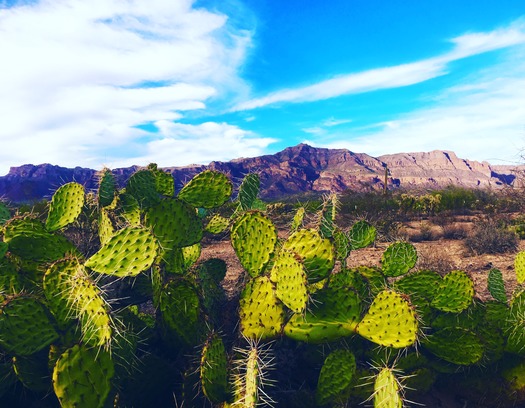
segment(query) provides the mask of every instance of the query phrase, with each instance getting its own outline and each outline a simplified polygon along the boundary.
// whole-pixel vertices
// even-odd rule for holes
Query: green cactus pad
[[[145,219],[145,223],[152,229],[155,236],[158,240],[163,250],[168,250],[171,248],[179,248],[193,245],[201,240],[203,231],[201,219],[197,215],[194,208],[180,200],[176,199],[164,199],[158,204],[147,211]]]
[[[428,300],[432,300],[436,294],[442,281],[441,276],[436,272],[428,270],[421,270],[407,275],[396,281],[394,284],[395,289],[410,296],[415,295],[422,297]]]
[[[332,232],[333,241],[335,249],[336,259],[340,261],[344,265],[350,253],[351,249],[350,239],[349,241],[348,235],[341,230],[335,226]]]
[[[471,331],[463,328],[453,327],[448,327],[435,332],[428,336],[422,341],[422,345],[428,350],[440,358],[448,362],[459,365],[470,365],[479,361],[482,357],[484,352],[484,348],[481,341],[477,335]]]
[[[507,303],[507,298],[503,276],[500,270],[496,269],[490,269],[488,277],[487,284],[489,292],[494,299],[502,303]]]
[[[186,269],[190,268],[199,259],[201,252],[201,245],[200,243],[196,243],[196,244],[182,248],[184,267]]]
[[[174,280],[165,285],[160,296],[160,310],[163,322],[168,332],[168,335],[177,343],[181,343],[182,346],[194,346],[200,342],[204,331],[204,320],[202,315],[199,297],[196,288],[190,282],[181,279],[179,280]]]
[[[158,246],[154,236],[147,229],[136,227],[129,227],[121,230],[109,239],[105,245],[85,263],[87,267],[97,272],[120,277],[131,276],[135,276],[150,267],[153,263],[157,254]]]
[[[51,382],[51,377],[48,366],[47,353],[41,353],[37,353],[30,356],[17,356],[13,357],[13,369],[19,381],[27,388],[33,391],[42,392],[46,392],[51,390],[52,383]]]
[[[339,349],[334,351],[328,355],[321,369],[317,386],[316,399],[318,405],[324,405],[331,403],[343,402],[347,397],[347,393],[352,383],[352,379],[356,371],[356,361],[353,353],[348,350]]]
[[[329,239],[323,239],[317,231],[312,229],[302,229],[293,233],[285,242],[282,248],[295,252],[302,259],[307,275],[309,283],[314,283],[327,277],[333,268],[335,261],[335,250]]]
[[[104,168],[101,172],[99,178],[98,197],[98,201],[99,207],[103,208],[109,206],[113,203],[117,190],[117,186],[113,175],[110,169]]]
[[[406,273],[415,266],[417,259],[417,252],[415,248],[412,244],[404,242],[397,242],[390,245],[383,254],[381,261],[383,273],[387,276],[392,277],[400,276]]]
[[[8,244],[2,241],[0,241],[0,261],[5,256],[8,250]]]
[[[151,163],[148,168],[153,174],[155,178],[155,184],[157,192],[162,195],[169,197],[173,196],[175,192],[175,187],[174,180],[172,174],[163,171],[158,169],[156,163]]]
[[[379,373],[375,379],[374,384],[374,392],[373,396],[374,402],[374,408],[401,408],[403,405],[403,400],[400,394],[400,387],[398,381],[395,376],[392,369],[385,367]]]
[[[254,173],[251,173],[245,176],[239,188],[238,196],[240,207],[242,211],[246,211],[252,209],[255,201],[259,193],[260,183],[260,179],[258,174]]]
[[[0,295],[16,294],[22,291],[23,285],[23,281],[16,267],[9,259],[5,258],[4,259],[0,258]]]
[[[332,237],[335,226],[336,213],[338,202],[337,198],[335,194],[331,194],[325,198],[323,204],[318,216],[318,230],[322,238],[330,238]]]
[[[201,383],[204,395],[213,403],[222,403],[227,399],[228,387],[227,356],[224,344],[220,336],[215,333],[208,337],[201,354],[200,371],[200,375]]]
[[[246,213],[237,220],[232,227],[231,236],[232,245],[244,269],[253,277],[260,275],[273,254],[277,240],[277,230],[271,221],[259,212],[254,211]]]
[[[232,193],[233,188],[231,182],[225,174],[215,171],[207,170],[198,174],[184,186],[178,195],[178,198],[196,207],[209,208],[219,207],[229,199]]]
[[[36,299],[32,297],[24,295],[19,295],[5,301],[0,310],[0,346],[9,352],[19,355],[26,356],[34,353],[46,347],[54,341],[58,339],[58,335],[48,315],[47,309]]]
[[[514,263],[515,270],[517,281],[520,284],[524,282],[525,282],[525,251],[521,251],[516,255]]]
[[[108,212],[105,208],[101,208],[99,218],[99,237],[101,245],[105,245],[109,240],[115,233],[115,229],[111,219]]]
[[[292,220],[291,224],[290,229],[292,233],[297,231],[298,230],[303,228],[305,213],[306,212],[304,207],[299,207],[296,211]]]
[[[409,302],[400,294],[390,290],[384,290],[376,296],[367,313],[357,327],[356,332],[365,338],[377,344],[388,347],[397,348],[409,347],[417,341],[418,323],[413,309]]]
[[[4,225],[11,217],[10,211],[8,207],[5,203],[0,201],[0,226]]]
[[[375,267],[360,266],[355,269],[366,281],[368,286],[368,291],[371,296],[375,296],[385,289],[388,285],[385,277],[380,269]]]
[[[126,192],[135,198],[141,208],[148,208],[157,204],[160,200],[160,196],[157,190],[156,179],[154,173],[150,170],[139,170],[132,175],[128,180],[126,186]]]
[[[305,310],[308,297],[306,283],[306,275],[303,266],[296,258],[295,254],[289,251],[283,250],[279,254],[275,260],[270,273],[270,280],[276,284],[276,296],[289,308],[296,313],[300,313]]]
[[[445,275],[438,289],[434,298],[431,303],[431,306],[437,309],[445,312],[458,313],[466,309],[471,304],[474,294],[474,285],[472,281],[465,272],[457,270]]]
[[[262,276],[249,281],[246,285],[240,296],[240,308],[239,312],[240,320],[240,330],[244,337],[256,340],[264,340],[276,337],[281,331],[281,327],[284,322],[284,310],[282,305],[276,296],[271,281],[266,277]]]
[[[261,394],[260,389],[264,386],[265,368],[264,353],[256,345],[252,344],[249,349],[245,350],[240,349],[236,349],[237,353],[243,357],[234,363],[236,367],[236,372],[233,377],[233,388],[234,400],[232,404],[227,404],[226,407],[232,407],[239,406],[245,408],[255,408],[258,406],[263,405],[263,401],[258,400]]]
[[[125,222],[131,226],[139,226],[141,223],[141,212],[138,200],[132,195],[124,192],[118,195],[118,203],[117,212],[125,221]]]
[[[85,198],[84,187],[77,183],[71,182],[60,187],[53,195],[50,205],[49,213],[46,222],[46,229],[51,232],[62,228],[74,222],[81,213]]]
[[[223,232],[228,228],[230,220],[217,214],[215,214],[208,222],[205,228],[206,231],[211,233],[214,234],[218,234]]]
[[[17,255],[26,260],[42,261],[46,262],[53,261],[63,258],[67,253],[76,253],[75,247],[63,236],[52,234],[46,231],[43,224],[37,219],[29,217],[11,219],[5,226],[4,231],[4,240],[9,246],[9,251]]]
[[[361,302],[359,297],[355,291],[348,288],[331,287],[318,290],[315,294],[311,308],[307,310],[305,314],[294,314],[283,329],[286,336],[298,341],[302,341],[310,343],[318,343],[334,341],[347,336],[354,334],[361,315]]]
[[[522,356],[525,355],[525,332],[523,328],[525,324],[525,292],[521,291],[512,297],[510,303],[510,308],[501,309],[496,312],[492,309],[493,315],[504,316],[498,323],[497,327],[502,327],[507,338],[507,343],[505,347],[505,351]],[[493,322],[496,319],[492,319]]]
[[[375,241],[377,232],[375,227],[374,227],[367,222],[363,220],[355,222],[352,227],[348,233],[348,237],[351,245],[352,250],[364,248],[370,245]]]
[[[87,348],[81,345],[76,345],[71,348],[66,350],[59,358],[56,363],[53,372],[53,386],[55,393],[59,400],[62,408],[102,408],[111,389],[111,380],[114,374],[114,365],[110,354],[103,350],[96,348]]]
[[[66,259],[55,263],[48,269],[44,277],[44,292],[50,309],[57,321],[59,326],[64,329],[70,326],[72,322],[78,320],[83,342],[93,346],[106,346],[111,342],[112,328],[111,319],[108,312],[109,308],[96,284],[89,278],[83,266],[74,259]]]

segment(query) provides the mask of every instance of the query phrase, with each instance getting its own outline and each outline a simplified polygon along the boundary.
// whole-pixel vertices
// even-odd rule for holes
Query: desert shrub
[[[441,251],[437,251],[432,248],[418,248],[418,260],[416,266],[416,270],[431,270],[443,275],[453,270],[457,269],[457,264],[453,260],[451,256],[447,252]]]
[[[464,243],[467,249],[472,252],[478,254],[490,254],[510,252],[516,250],[518,246],[518,238],[515,232],[505,228],[501,224],[494,220],[489,219],[476,224],[473,230],[465,240]]]
[[[473,190],[457,187],[449,187],[444,189],[439,192],[441,196],[440,205],[440,210],[451,210],[455,212],[467,212],[472,209],[475,205],[478,198]]]
[[[439,234],[434,230],[432,224],[426,222],[422,222],[418,230],[410,235],[410,241],[415,242],[430,241],[434,241],[440,238]]]
[[[443,231],[443,237],[446,239],[451,239],[460,240],[465,239],[468,235],[468,229],[463,225],[459,223],[452,223],[446,224],[441,226]]]

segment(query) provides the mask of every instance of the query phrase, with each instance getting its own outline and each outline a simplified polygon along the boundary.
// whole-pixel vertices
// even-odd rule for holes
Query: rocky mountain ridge
[[[207,165],[163,168],[174,176],[177,187],[181,186],[197,173],[206,169],[217,170],[225,173],[235,182],[239,182],[248,173],[257,172],[261,179],[261,198],[276,199],[288,195],[312,192],[343,191],[347,189],[362,191],[384,189],[385,171],[388,189],[400,189],[442,188],[453,185],[471,188],[499,188],[516,185],[523,166],[495,166],[485,162],[479,162],[458,158],[453,152],[436,150],[431,152],[407,153],[384,155],[376,158],[363,153],[355,153],[345,149],[314,148],[303,143],[272,155],[237,159],[227,162],[214,161]],[[89,190],[95,190],[97,185],[97,170],[77,167],[73,169],[46,164],[12,167],[7,175],[0,178],[0,197],[12,202],[25,202],[47,198],[61,185],[67,182],[74,181],[81,183]],[[112,170],[121,185],[139,166]]]

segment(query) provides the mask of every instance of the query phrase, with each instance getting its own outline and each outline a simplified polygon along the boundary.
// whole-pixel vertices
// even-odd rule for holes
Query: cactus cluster
[[[481,373],[488,366],[504,385],[497,398],[514,398],[525,390],[525,291],[517,291],[508,298],[500,271],[490,270],[487,287],[494,300],[484,303],[475,298],[473,281],[465,271],[452,271],[443,276],[428,270],[413,271],[418,255],[413,245],[405,242],[391,243],[382,254],[380,267],[347,268],[347,257],[376,241],[376,228],[362,220],[346,228],[338,224],[338,197],[329,195],[309,226],[305,208],[299,206],[287,234],[278,230],[258,196],[260,180],[257,174],[247,174],[233,199],[234,184],[221,172],[206,171],[196,175],[176,193],[173,177],[153,164],[134,173],[121,189],[108,168],[101,171],[97,195],[86,194],[83,186],[71,182],[59,188],[52,197],[45,222],[35,216],[11,216],[11,210],[0,202],[0,382],[0,405],[13,406],[15,401],[31,406],[34,400],[45,401],[46,406],[79,407],[188,406],[253,407],[272,401],[288,406],[336,406],[369,400],[377,407],[401,407],[405,402],[403,384],[426,393],[433,384],[454,373],[456,381],[462,373]],[[228,270],[225,262],[216,258],[201,260],[201,248],[212,234],[227,235],[244,271],[234,296],[227,297],[221,284]],[[93,250],[83,254],[67,237],[67,232],[85,212],[94,216],[99,241]],[[516,258],[517,282],[524,282],[525,258],[521,253]],[[274,380],[296,393],[282,392],[265,387]],[[233,212],[229,217],[218,208],[231,201]]]

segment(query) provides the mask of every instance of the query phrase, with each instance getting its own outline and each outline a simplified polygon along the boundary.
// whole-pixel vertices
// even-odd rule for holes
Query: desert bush
[[[434,241],[439,239],[441,235],[434,230],[433,225],[427,222],[422,222],[416,232],[411,234],[409,238],[412,242]]]
[[[443,231],[443,238],[448,239],[453,239],[458,240],[465,239],[468,235],[468,228],[460,223],[449,223],[451,224],[446,224],[441,227]]]
[[[464,243],[468,250],[476,254],[490,254],[511,252],[516,250],[518,246],[518,238],[516,233],[503,227],[502,224],[490,219],[479,222],[475,225],[473,230],[465,240]]]
[[[418,261],[416,265],[416,270],[430,270],[439,273],[440,275],[444,275],[449,272],[453,270],[457,269],[457,265],[454,261],[450,254],[446,252],[433,250],[432,248],[418,248]]]

